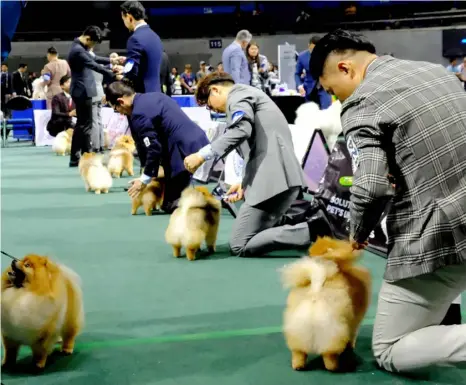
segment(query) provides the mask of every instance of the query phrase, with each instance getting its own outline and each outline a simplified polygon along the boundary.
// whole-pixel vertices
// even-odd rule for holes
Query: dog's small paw
[[[61,351],[62,354],[66,356],[72,355],[74,351],[74,349],[70,348],[62,348]]]

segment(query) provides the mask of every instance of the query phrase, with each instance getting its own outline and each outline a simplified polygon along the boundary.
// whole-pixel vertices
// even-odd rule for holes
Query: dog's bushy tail
[[[357,261],[361,255],[361,251],[354,251],[350,242],[331,238],[326,236],[327,237],[319,237],[314,244],[309,248],[309,257],[320,257],[335,263],[341,268],[353,265]]]
[[[337,264],[331,261],[321,258],[313,258],[305,257],[300,260],[284,267],[281,269],[282,281],[285,288],[289,289],[310,287],[312,291],[317,292],[322,288],[327,278],[329,278],[338,273],[339,270]]]

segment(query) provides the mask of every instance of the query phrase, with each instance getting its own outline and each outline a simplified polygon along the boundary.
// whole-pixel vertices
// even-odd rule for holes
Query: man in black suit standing
[[[7,114],[6,103],[8,102],[11,97],[13,91],[12,84],[12,76],[8,71],[8,65],[4,63],[1,66],[1,109],[5,117]]]
[[[93,56],[89,53],[89,49],[93,47],[102,40],[102,34],[100,28],[96,26],[88,26],[79,38],[74,40],[68,56],[68,61],[71,71],[71,96],[76,106],[76,110],[77,120],[72,139],[72,146],[70,158],[70,167],[77,167],[78,165],[81,153],[91,152],[92,146],[91,142],[92,120],[92,97],[97,96],[96,82],[92,70],[102,74],[109,80],[119,80],[122,76],[115,73],[101,65],[118,64],[122,62],[124,58],[115,58],[111,60],[107,57]]]
[[[18,70],[13,73],[12,78],[13,96],[26,96],[26,97],[30,96],[28,91],[29,91],[28,81],[27,68],[27,64],[20,63],[18,69]]]
[[[123,72],[124,76],[132,81],[136,93],[161,92],[160,73],[163,51],[163,46],[159,36],[149,27],[145,20],[146,17],[145,10],[141,3],[137,1],[127,1],[120,6],[123,21],[126,27],[132,34],[127,43],[127,54],[126,63]]]

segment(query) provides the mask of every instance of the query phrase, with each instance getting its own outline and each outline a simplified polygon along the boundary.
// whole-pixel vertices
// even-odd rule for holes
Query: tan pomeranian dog
[[[57,155],[63,156],[67,155],[71,153],[71,147],[73,132],[74,130],[70,128],[65,131],[60,132],[55,138],[54,143],[53,141],[52,149],[56,154]]]
[[[348,348],[354,349],[359,327],[370,303],[371,287],[371,280],[369,271],[363,267],[354,265],[361,252],[354,252],[349,242],[324,237],[317,240],[311,247],[309,251],[310,257],[306,257],[283,268],[282,275],[284,286],[290,289],[286,309],[284,315],[284,335],[292,357],[292,369],[301,370],[305,368],[308,354],[321,355],[326,369],[330,371],[336,371],[342,368],[345,363],[340,361],[341,354]]]
[[[165,235],[166,242],[173,246],[173,253],[174,257],[180,257],[181,253],[181,248],[185,247],[187,259],[191,261],[195,260],[197,251],[200,249],[201,245],[205,242],[210,253],[214,252],[216,243],[221,210],[221,202],[210,193],[206,187],[188,187],[183,191],[177,208],[171,216]]]
[[[136,148],[135,143],[132,137],[128,135],[123,135],[117,139],[114,146],[110,152],[110,155],[108,165],[108,169],[112,177],[119,178],[121,177],[123,172],[126,171],[130,177],[134,175],[133,166],[133,161],[134,157],[133,154]]]
[[[149,184],[145,186],[145,187],[138,196],[134,199],[132,199],[132,205],[131,214],[135,216],[139,207],[143,206],[145,214],[148,216],[151,216],[153,210],[160,210],[163,202],[164,196],[164,183],[162,179],[153,178]]]
[[[40,370],[45,367],[48,355],[52,352],[57,341],[61,339],[61,349],[64,354],[73,354],[75,339],[82,328],[84,323],[84,316],[80,277],[69,268],[54,263],[46,257],[35,255],[27,255],[21,260],[15,261],[2,273],[1,328],[4,352],[2,367],[12,367],[16,362],[19,349],[22,345],[31,346],[35,367]]]
[[[97,194],[107,193],[111,187],[113,182],[112,178],[107,168],[102,164],[103,156],[95,153],[84,153],[80,160],[78,165],[80,173],[85,183],[86,192],[93,191]]]

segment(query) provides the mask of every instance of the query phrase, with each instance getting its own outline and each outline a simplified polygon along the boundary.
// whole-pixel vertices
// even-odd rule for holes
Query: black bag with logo
[[[294,202],[292,206],[281,220],[279,225],[293,225],[298,223],[307,222],[309,226],[312,242],[319,236],[327,235],[342,239],[348,239],[350,235],[349,204],[350,206],[350,188],[352,184],[353,176],[351,157],[343,136],[337,140],[329,159],[327,166],[317,191],[312,201],[298,200]],[[379,224],[371,234],[369,240],[370,250],[385,257],[387,253],[387,240],[383,231]]]

